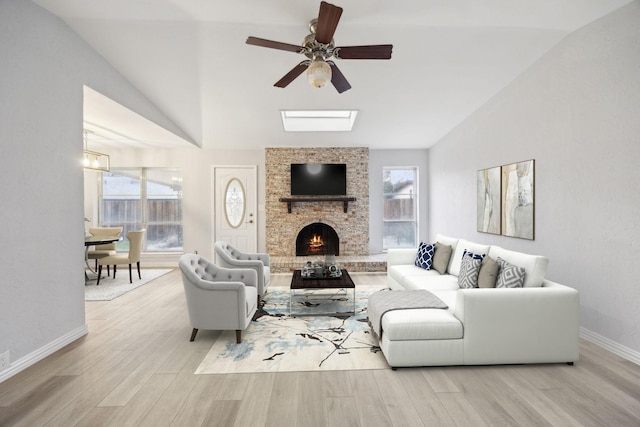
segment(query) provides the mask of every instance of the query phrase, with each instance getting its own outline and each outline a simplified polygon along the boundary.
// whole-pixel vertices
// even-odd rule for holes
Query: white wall
[[[582,334],[623,351],[640,352],[640,288],[637,256],[640,237],[640,84],[640,2],[633,3],[573,33],[460,126],[430,150],[429,166],[430,196],[430,237],[443,233],[523,251],[547,255],[551,259],[547,277],[580,290]],[[476,170],[528,159],[535,159],[535,242],[478,233],[476,229]]]
[[[3,249],[0,254],[0,353],[10,351],[10,367],[0,372],[0,381],[86,333],[84,307],[83,248],[83,170],[81,164],[83,141],[83,85],[88,85],[162,125],[170,127],[171,123],[150,103],[60,20],[28,0],[1,0],[0,5],[0,191],[0,222],[3,226],[2,239]]]

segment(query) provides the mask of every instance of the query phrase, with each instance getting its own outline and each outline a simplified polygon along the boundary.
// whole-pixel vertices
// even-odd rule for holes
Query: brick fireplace
[[[273,257],[295,257],[298,232],[317,223],[325,224],[335,231],[339,244],[339,256],[369,256],[369,192],[368,188],[369,178],[368,166],[369,156],[368,148],[355,147],[349,148],[335,147],[325,148],[269,148],[265,149],[266,197],[266,250]],[[347,195],[357,200],[349,202],[345,213],[343,201],[318,201],[292,202],[290,214],[287,204],[278,199],[290,197],[290,167],[291,163],[345,163],[347,167]],[[304,264],[309,257],[301,257],[300,264]]]

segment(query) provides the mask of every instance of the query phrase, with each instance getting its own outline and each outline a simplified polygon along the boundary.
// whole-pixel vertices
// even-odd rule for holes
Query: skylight
[[[285,132],[324,132],[351,131],[358,112],[357,110],[280,110],[283,124]]]

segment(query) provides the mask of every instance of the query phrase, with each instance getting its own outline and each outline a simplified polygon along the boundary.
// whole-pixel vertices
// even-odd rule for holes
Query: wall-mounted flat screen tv
[[[346,164],[309,163],[303,164],[291,164],[291,195],[346,195]]]

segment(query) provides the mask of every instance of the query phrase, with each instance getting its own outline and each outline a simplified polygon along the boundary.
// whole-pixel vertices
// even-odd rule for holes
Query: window
[[[383,167],[383,249],[411,247],[416,247],[417,225],[417,167],[396,168],[392,167]]]
[[[146,228],[147,230],[143,244],[143,252],[181,252],[183,248],[182,215],[182,174],[179,169],[165,168],[131,168],[123,169],[111,168],[111,171],[102,173],[101,187],[99,193],[100,215],[100,225],[106,227],[123,226],[123,237],[128,231]],[[119,251],[128,251],[128,241],[124,239],[116,245]]]

